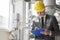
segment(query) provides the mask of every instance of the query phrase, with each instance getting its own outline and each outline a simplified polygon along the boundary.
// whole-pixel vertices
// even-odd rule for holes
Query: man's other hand
[[[46,31],[40,32],[42,34],[51,36],[52,34],[53,33],[49,30],[44,30]]]

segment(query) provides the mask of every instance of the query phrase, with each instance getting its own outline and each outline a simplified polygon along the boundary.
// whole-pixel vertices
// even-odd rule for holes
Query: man
[[[56,36],[59,30],[58,22],[57,21],[55,17],[47,14],[45,14],[45,7],[43,3],[44,2],[38,1],[35,3],[34,9],[37,13],[38,16],[35,18],[34,18],[32,26],[32,30],[35,30],[41,28],[45,28],[45,30],[41,32],[39,32],[45,36],[40,36],[42,37],[38,36],[35,36],[35,40],[55,40],[55,34]],[[49,10],[49,9],[48,8],[48,10]]]

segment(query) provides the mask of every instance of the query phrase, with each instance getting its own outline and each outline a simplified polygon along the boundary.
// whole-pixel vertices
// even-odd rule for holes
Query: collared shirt
[[[31,26],[33,23],[33,21],[37,23],[40,23],[40,26],[42,26],[42,21],[41,16],[35,16],[32,20]],[[46,15],[42,17],[44,17],[44,21],[43,19],[44,23],[44,26],[46,26],[46,21],[45,23],[46,19],[45,21],[46,18]]]

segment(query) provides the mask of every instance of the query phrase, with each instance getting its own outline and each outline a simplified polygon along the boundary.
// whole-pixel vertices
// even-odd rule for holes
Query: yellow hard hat
[[[34,10],[37,12],[43,12],[45,9],[44,3],[40,1],[38,1],[35,3]]]

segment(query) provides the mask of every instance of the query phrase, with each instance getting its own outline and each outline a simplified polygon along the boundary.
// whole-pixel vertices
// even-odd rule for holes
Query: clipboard
[[[41,29],[32,30],[31,32],[36,36],[42,36],[44,35],[39,32],[42,32],[46,29],[44,28],[39,28]]]

